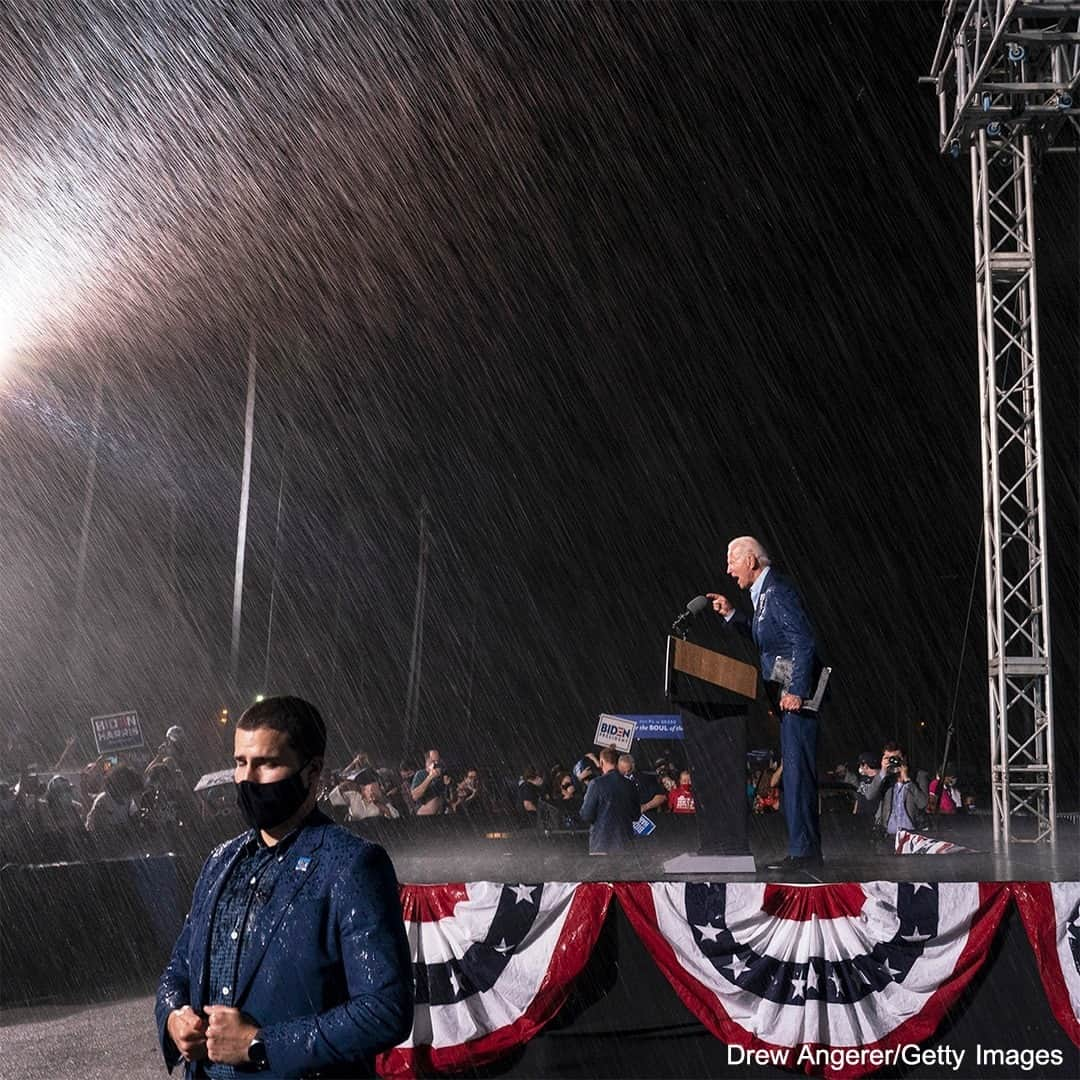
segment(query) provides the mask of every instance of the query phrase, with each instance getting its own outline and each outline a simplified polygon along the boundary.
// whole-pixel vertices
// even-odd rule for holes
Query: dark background
[[[0,372],[0,651],[9,752],[51,760],[71,733],[90,754],[89,715],[137,707],[154,742],[172,722],[198,731],[206,759],[217,761],[215,713],[264,692],[298,692],[320,703],[342,741],[391,760],[400,755],[422,499],[430,504],[432,533],[419,735],[410,753],[434,739],[450,761],[574,757],[588,746],[599,711],[661,711],[665,627],[693,594],[723,587],[727,539],[754,532],[802,587],[836,680],[822,744],[822,766],[898,734],[926,764],[940,748],[955,695],[961,774],[983,779],[987,760],[977,360],[968,163],[938,156],[936,99],[915,80],[928,69],[939,30],[940,4],[377,5],[271,15],[243,2],[213,16],[24,8],[0,13],[0,59],[8,74],[0,131],[8,278],[29,258],[48,272],[21,307],[30,328]],[[1075,799],[1078,575],[1078,175],[1075,155],[1048,159],[1038,179],[1037,220],[1057,745],[1063,802]],[[248,340],[255,340],[259,375],[240,686],[230,690],[227,675]],[[96,371],[105,371],[105,400],[80,649],[73,613],[76,556]],[[278,490],[285,470],[270,679],[263,681]]]

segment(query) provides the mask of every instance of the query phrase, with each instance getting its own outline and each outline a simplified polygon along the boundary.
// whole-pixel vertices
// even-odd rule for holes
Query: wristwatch
[[[249,1063],[253,1065],[259,1070],[267,1069],[269,1065],[265,1044],[258,1033],[249,1043],[247,1055]]]

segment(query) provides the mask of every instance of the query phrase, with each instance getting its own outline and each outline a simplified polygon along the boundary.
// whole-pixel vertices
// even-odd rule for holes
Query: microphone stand
[[[954,715],[950,715],[947,729],[943,755],[935,778],[938,784],[934,797],[934,814],[938,813],[944,786],[945,771],[948,763],[951,744],[954,735],[955,723]],[[958,807],[957,811],[962,811],[962,807]]]

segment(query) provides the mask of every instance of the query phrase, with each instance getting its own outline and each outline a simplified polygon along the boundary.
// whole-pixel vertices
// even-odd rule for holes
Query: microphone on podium
[[[671,628],[671,633],[678,633],[682,631],[686,623],[695,618],[710,606],[710,602],[706,596],[698,595],[688,602],[686,610],[677,617]]]

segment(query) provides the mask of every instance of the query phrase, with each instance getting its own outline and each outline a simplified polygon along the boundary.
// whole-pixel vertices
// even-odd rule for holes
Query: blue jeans
[[[820,855],[821,850],[818,802],[816,753],[819,721],[816,713],[794,713],[784,712],[781,716],[780,735],[781,739],[782,781],[782,808],[788,831],[788,854],[797,857]]]

